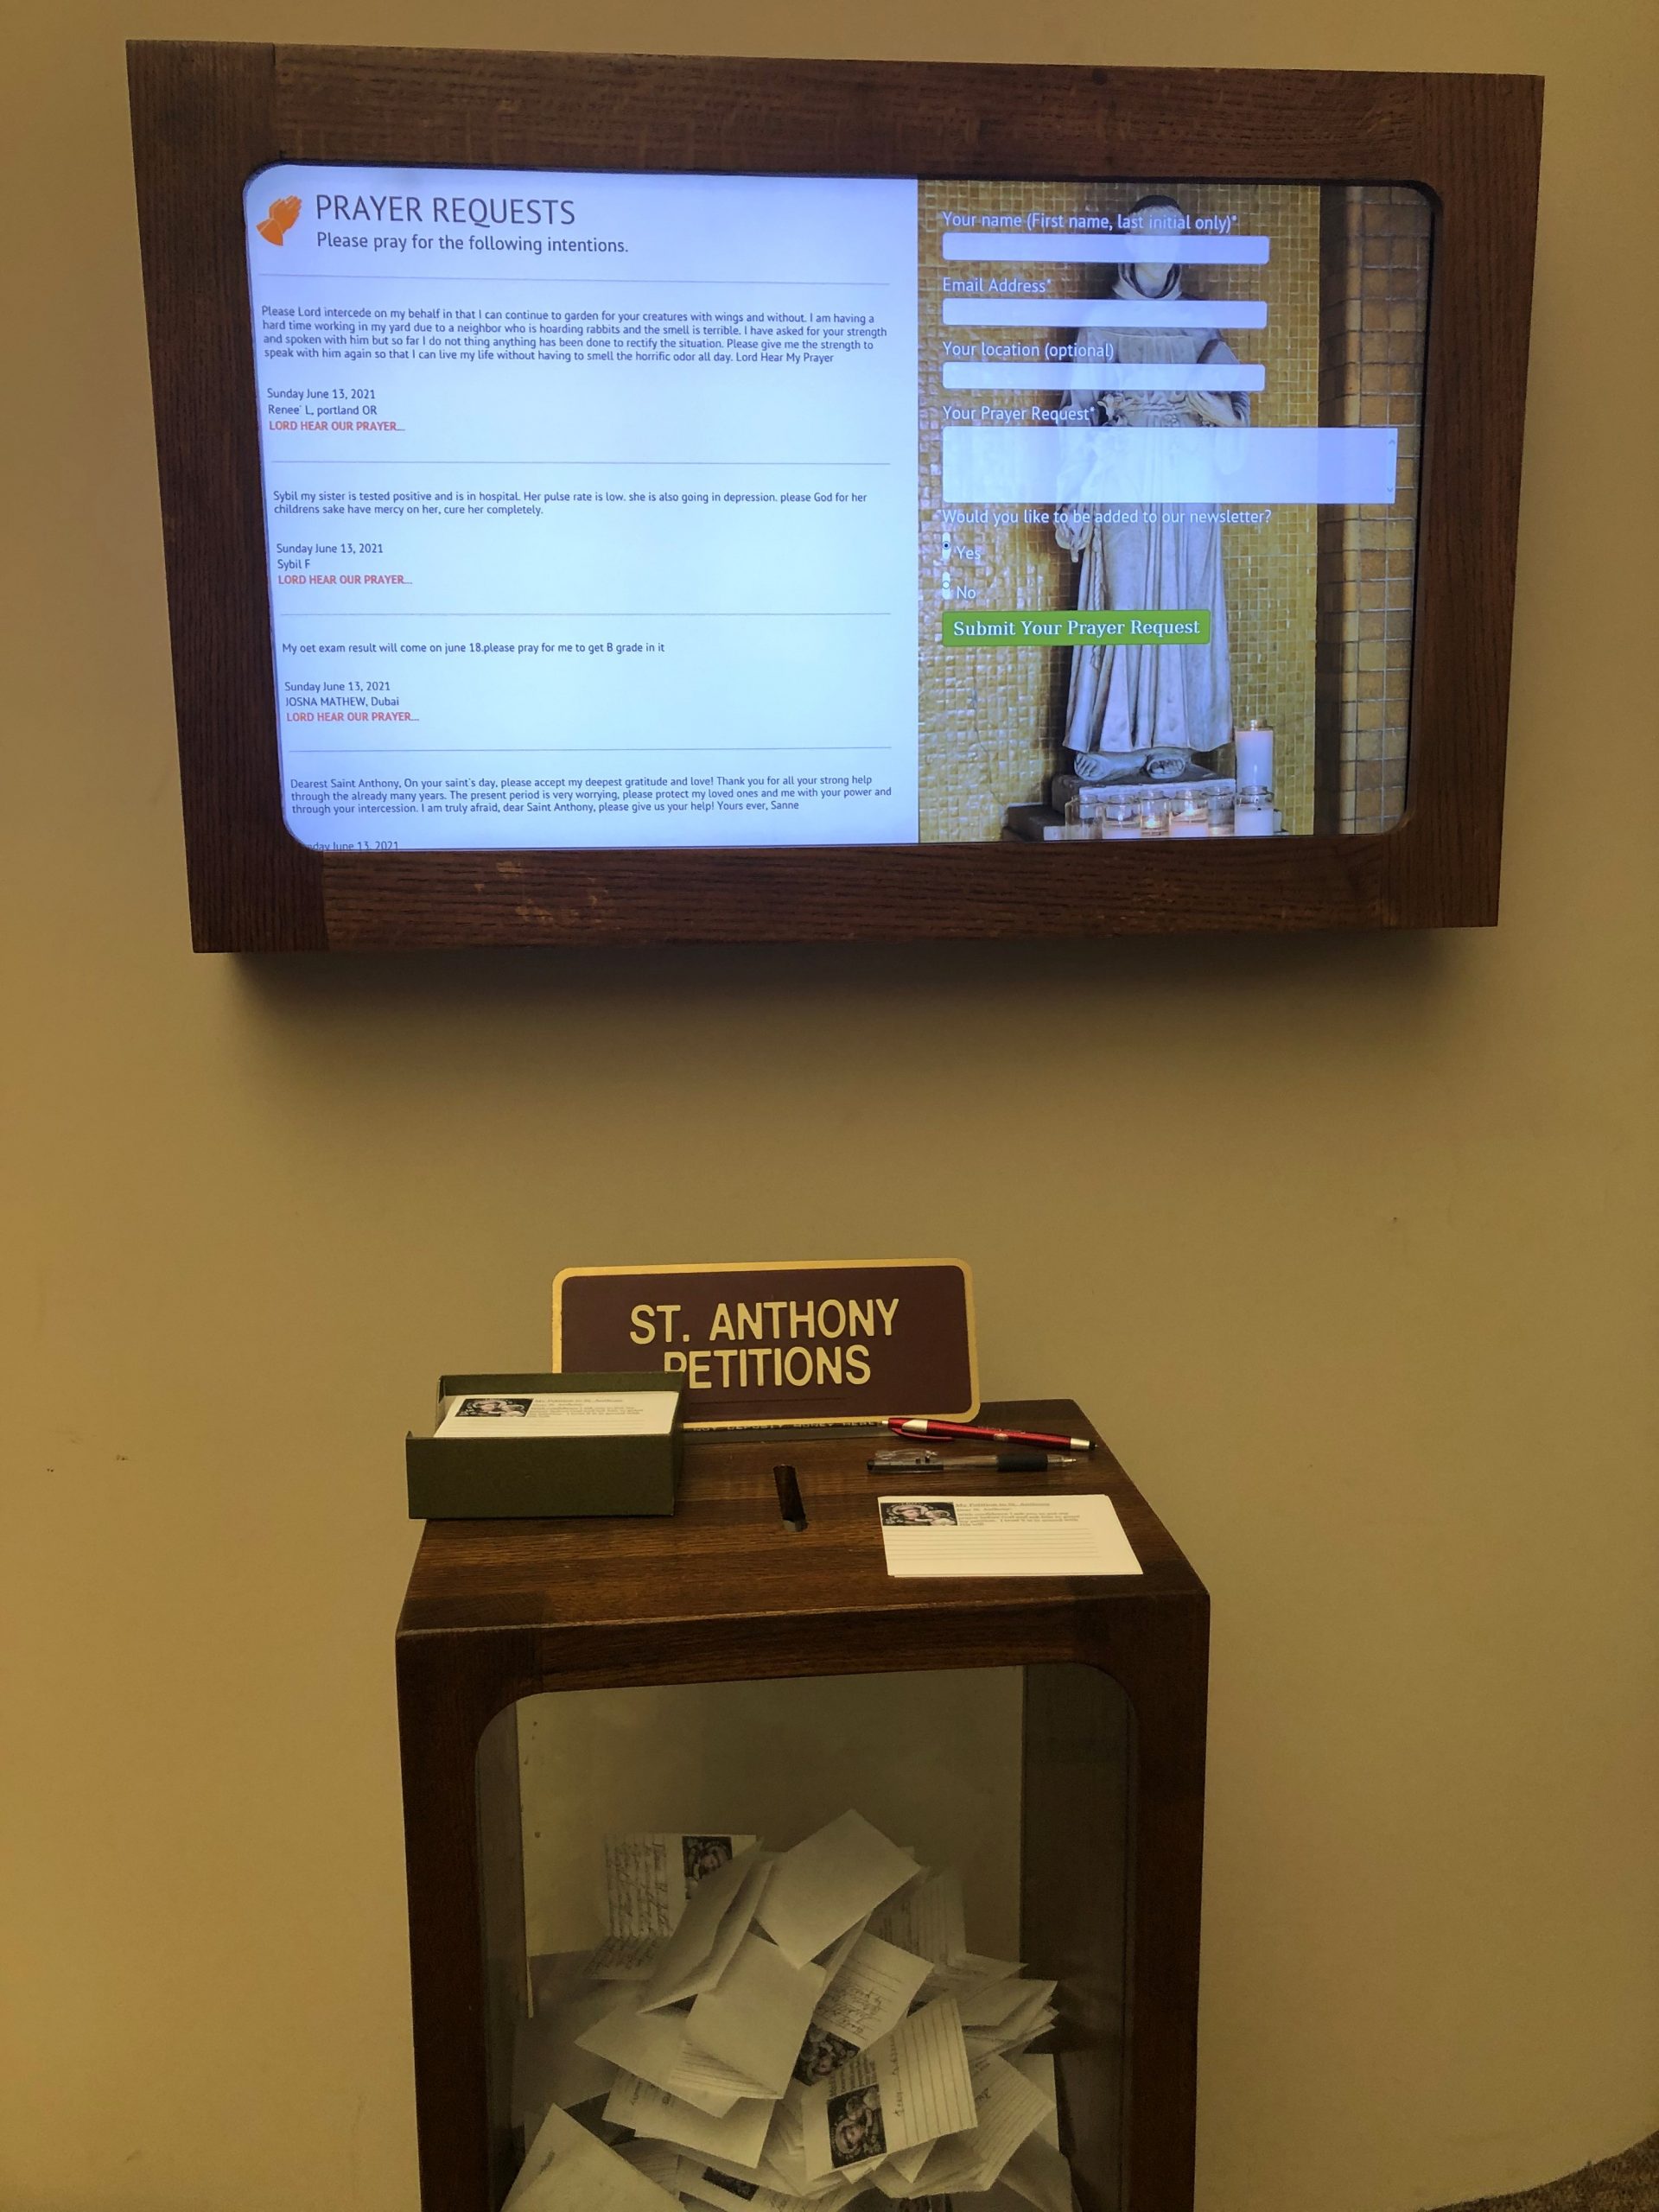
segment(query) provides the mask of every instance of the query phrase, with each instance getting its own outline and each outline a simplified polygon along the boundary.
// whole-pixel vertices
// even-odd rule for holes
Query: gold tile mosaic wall
[[[1411,645],[1431,217],[1424,195],[1406,187],[1328,188],[1324,214],[1321,419],[1332,423],[1395,426],[1399,432],[1397,499],[1392,507],[1325,508],[1319,519],[1319,670],[1317,705],[1320,828],[1358,831],[1386,830],[1401,818],[1407,792]]]
[[[1262,425],[1312,425],[1319,419],[1320,193],[1318,187],[1196,185],[1153,180],[1096,185],[923,183],[920,193],[921,709],[920,825],[924,841],[970,841],[997,837],[1008,805],[1040,800],[1060,754],[1069,657],[1065,652],[944,647],[940,641],[944,576],[976,590],[980,606],[1041,608],[1076,604],[1075,569],[1047,524],[950,529],[944,524],[940,460],[943,266],[937,248],[945,210],[1020,213],[1032,207],[1058,217],[1122,213],[1148,192],[1175,197],[1189,217],[1235,212],[1245,230],[1270,232],[1274,251],[1266,268],[1221,266],[1203,272],[1206,295],[1267,299],[1267,328],[1227,334],[1239,359],[1265,365],[1266,389],[1253,397],[1251,421]],[[1235,721],[1257,716],[1274,727],[1279,799],[1287,830],[1311,830],[1314,819],[1316,538],[1313,510],[1285,507],[1264,524],[1224,527]],[[1090,270],[1090,290],[1104,290],[1107,270]]]

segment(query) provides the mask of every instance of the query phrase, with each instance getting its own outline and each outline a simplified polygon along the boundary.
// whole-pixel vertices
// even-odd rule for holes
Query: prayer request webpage
[[[918,430],[918,188],[915,180],[544,173],[286,165],[257,175],[245,194],[284,805],[292,834],[319,850],[898,844],[918,838],[919,503],[1391,498],[1390,431],[1092,429],[1032,391],[1077,380],[1028,359],[1060,308],[1097,321],[1105,309],[1021,296],[1079,288],[1064,264],[1124,256],[1100,238],[944,238],[932,251],[964,263],[947,303],[953,419],[925,445]],[[1264,259],[1267,238],[1185,240],[1184,260]]]

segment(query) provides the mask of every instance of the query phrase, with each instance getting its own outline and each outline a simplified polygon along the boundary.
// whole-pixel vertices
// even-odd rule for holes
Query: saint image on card
[[[899,1527],[957,1524],[957,1516],[955,1506],[948,1501],[922,1501],[911,1500],[883,1503],[880,1510],[884,1525]]]
[[[822,2026],[809,2026],[793,2070],[794,2078],[808,2086],[828,2078],[856,2054],[858,2047]]]
[[[455,1410],[455,1418],[522,1419],[528,1415],[532,1400],[527,1396],[474,1396],[464,1398]]]
[[[684,1834],[681,1839],[686,1897],[690,1897],[700,1881],[730,1862],[734,1854],[734,1838],[731,1835]]]
[[[829,2100],[827,2114],[831,2165],[836,2170],[860,2164],[887,2152],[879,2086],[874,2086],[847,2091]]]

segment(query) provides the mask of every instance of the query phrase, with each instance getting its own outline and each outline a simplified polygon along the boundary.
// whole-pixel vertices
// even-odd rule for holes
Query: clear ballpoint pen
[[[993,1441],[1067,1452],[1085,1452],[1094,1450],[1093,1439],[995,1427],[935,1418],[889,1416],[886,1424],[896,1433],[909,1435]]]

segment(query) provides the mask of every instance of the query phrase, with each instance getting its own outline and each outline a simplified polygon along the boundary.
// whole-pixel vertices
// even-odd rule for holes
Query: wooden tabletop
[[[804,1438],[688,1436],[677,1510],[672,1516],[430,1522],[425,1527],[399,1624],[399,1637],[430,1631],[705,1623],[783,1616],[932,1611],[944,1600],[953,1610],[1073,1606],[1079,1599],[1202,1594],[1202,1586],[1179,1549],[1073,1401],[1052,1399],[991,1402],[979,1416],[987,1424],[1096,1437],[1095,1451],[1046,1474],[871,1475],[866,1464],[877,1450],[905,1440],[886,1433],[830,1432]],[[894,1580],[887,1575],[875,1500],[883,1492],[963,1494],[1104,1492],[1112,1499],[1144,1571],[1141,1577]],[[788,1530],[779,1515],[772,1469],[781,1461],[795,1466],[809,1525],[803,1533]],[[931,1445],[948,1457],[993,1446],[943,1441]]]

